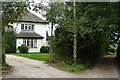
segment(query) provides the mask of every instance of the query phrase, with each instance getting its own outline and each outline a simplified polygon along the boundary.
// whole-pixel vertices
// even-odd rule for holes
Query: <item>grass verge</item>
[[[72,73],[77,73],[81,71],[86,69],[88,67],[83,64],[76,64],[68,65],[65,63],[50,63],[48,64],[60,70],[65,71]]]

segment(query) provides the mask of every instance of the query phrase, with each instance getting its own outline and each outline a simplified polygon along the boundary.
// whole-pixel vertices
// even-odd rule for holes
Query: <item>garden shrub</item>
[[[27,46],[23,44],[22,45],[18,47],[19,52],[22,53],[28,53],[28,46]]]
[[[43,46],[40,48],[40,52],[43,53],[49,53],[49,47],[47,46]]]

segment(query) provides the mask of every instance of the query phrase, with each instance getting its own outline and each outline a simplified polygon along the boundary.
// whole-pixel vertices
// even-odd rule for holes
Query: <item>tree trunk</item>
[[[73,44],[74,45],[73,48],[73,62],[76,63],[77,57],[77,36],[76,27],[76,23],[74,21],[74,30],[73,34],[74,32],[73,37],[74,37]],[[76,20],[76,7],[75,0],[74,1],[73,5],[74,7],[74,20]]]
[[[116,58],[119,63],[120,61],[120,44],[118,44],[117,53]]]
[[[3,66],[6,65],[5,52],[5,44],[4,31],[5,31],[3,26],[2,37],[1,35],[2,39],[1,43],[2,41],[2,47],[1,45],[2,49],[2,64]]]
[[[53,37],[53,22],[51,25],[51,33],[50,42],[49,55],[49,61],[51,62],[55,61],[53,59],[53,43],[52,45]]]
[[[77,57],[77,34],[75,32],[73,36],[74,36],[73,45],[74,43],[73,50],[73,59],[74,63],[76,63]]]
[[[0,53],[1,51],[0,56],[0,64],[2,64],[2,36],[0,31]]]

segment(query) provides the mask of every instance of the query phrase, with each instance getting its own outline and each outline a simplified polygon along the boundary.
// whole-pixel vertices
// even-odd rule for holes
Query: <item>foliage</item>
[[[60,63],[54,63],[56,64],[52,63],[50,65],[55,67],[61,70],[73,73],[77,73],[78,72],[86,69],[88,67],[86,65],[82,64],[75,64],[69,65],[63,62],[62,63],[58,62]]]
[[[67,69],[72,72],[77,72],[85,69],[87,67],[83,64],[71,64],[73,65],[69,68]]]
[[[49,53],[49,47],[47,46],[43,46],[40,48],[40,52],[43,53]]]
[[[44,53],[45,54],[39,53],[15,53],[17,54],[13,53],[15,54],[11,54],[9,55],[14,55],[23,57],[35,60],[43,61],[48,62],[49,55]]]
[[[4,45],[5,41],[4,37],[5,33],[5,27],[8,27],[8,24],[11,23],[19,21],[26,11],[27,7],[26,3],[24,2],[1,2],[0,5],[1,3],[2,7],[0,11],[0,13],[2,16],[2,20],[0,22],[2,25],[2,64],[6,64],[5,55],[5,43]]]
[[[55,15],[50,15],[58,18],[56,18],[55,23],[59,24],[58,25],[58,27],[55,32],[55,36],[53,41],[54,47],[54,53],[56,57],[58,60],[60,59],[69,64],[73,61],[70,60],[72,59],[73,37],[74,29],[76,29],[77,33],[77,47],[78,59],[77,59],[80,63],[84,63],[89,65],[95,61],[97,61],[98,57],[107,53],[108,45],[108,38],[113,31],[118,27],[117,20],[118,19],[117,15],[117,8],[118,4],[116,3],[80,3],[76,3],[76,16],[74,20],[73,14],[74,16],[73,12],[74,6],[73,8],[73,3],[66,2],[65,4],[62,4],[62,7],[58,6],[62,3],[51,4],[56,6],[57,7],[51,6],[50,10],[53,10],[55,14],[57,14],[57,16]],[[50,14],[52,14],[52,12],[47,13]],[[63,13],[60,15],[58,14]],[[59,12],[56,11],[59,10]],[[49,19],[51,19],[50,17]],[[75,21],[75,25],[74,23]],[[64,58],[63,56],[64,54]]]
[[[107,53],[108,43],[105,36],[101,35],[98,33],[96,33],[94,37],[93,35],[93,38],[89,37],[89,34],[88,36],[87,34],[85,39],[83,39],[79,37],[78,40],[79,41],[78,44],[78,61],[81,63],[86,64],[90,65],[88,64],[94,64],[99,58],[100,57],[105,54]],[[97,36],[98,34],[99,36],[100,37]]]
[[[116,31],[115,31],[110,35],[109,40],[111,44],[118,44],[120,41],[120,31],[118,30]]]
[[[52,42],[53,42],[54,50],[53,51],[53,55],[54,53],[57,60],[55,61],[60,60],[61,60],[69,64],[70,64],[74,61],[72,61],[72,57],[73,53],[72,55],[73,51],[73,46],[72,48],[73,42],[73,37],[72,33],[68,31],[62,27],[60,27],[55,30],[55,34],[54,38]]]
[[[23,15],[25,15],[26,10],[27,8],[27,4],[24,2],[2,2],[2,24],[3,26],[7,26],[9,24],[7,23],[12,23],[16,21],[19,21]]]
[[[73,43],[77,42],[77,56],[78,56],[77,60],[81,63],[89,64],[97,59],[102,55],[103,55],[107,52],[108,46],[108,39],[111,33],[117,29],[118,27],[118,3],[82,3],[76,2],[76,4],[74,7],[72,2],[67,2],[63,3],[58,2],[54,3],[50,3],[48,8],[47,11],[47,18],[48,22],[55,24],[57,24],[57,28],[55,32],[55,35],[52,40],[54,48],[53,47],[53,52],[55,56],[58,60],[60,59],[66,61],[66,63],[74,57],[73,54]],[[68,59],[68,61],[65,60]],[[73,16],[74,15],[76,16]]]
[[[19,52],[22,53],[28,53],[28,46],[27,46],[23,44],[22,45],[18,47]]]
[[[116,53],[116,52],[118,45],[116,44],[110,44],[109,49],[108,47],[108,52],[115,53]]]
[[[16,51],[16,35],[14,31],[12,30],[8,31],[6,31],[5,34],[5,42],[6,46],[5,51],[7,53],[15,53]]]

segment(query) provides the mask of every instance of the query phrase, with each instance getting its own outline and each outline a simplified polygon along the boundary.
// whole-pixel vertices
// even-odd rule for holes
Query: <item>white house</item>
[[[28,13],[24,16],[22,18],[18,23],[13,23],[12,25],[14,29],[15,29],[17,34],[16,37],[16,49],[23,44],[27,45],[29,48],[28,52],[40,52],[41,45],[42,46],[46,46],[47,44],[46,39],[46,35],[47,27],[48,23],[37,16],[30,12],[26,12]],[[17,51],[18,53],[18,50]]]

